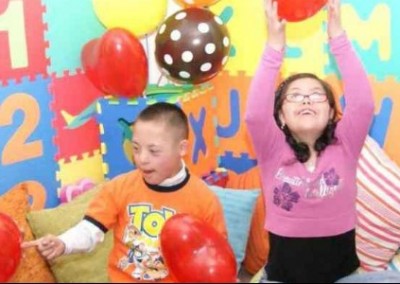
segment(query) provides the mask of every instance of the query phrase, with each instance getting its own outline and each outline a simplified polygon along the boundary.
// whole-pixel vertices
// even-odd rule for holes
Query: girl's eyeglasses
[[[321,103],[327,101],[327,96],[325,93],[321,93],[315,92],[311,94],[292,93],[286,95],[285,98],[287,101],[295,103],[301,103],[306,99],[304,98],[308,98],[310,102],[317,103]]]

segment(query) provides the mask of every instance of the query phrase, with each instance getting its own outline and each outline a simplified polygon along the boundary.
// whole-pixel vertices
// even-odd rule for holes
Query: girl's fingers
[[[340,8],[340,1],[338,0],[329,0],[329,8],[330,10],[336,12],[337,14],[337,12]]]
[[[335,9],[335,4],[334,0],[329,0],[328,4],[328,8],[330,12],[334,11]]]
[[[266,5],[265,10],[268,18],[274,20],[278,20],[278,5],[277,1],[273,0],[266,0]]]
[[[278,4],[277,1],[274,1],[272,4],[272,9],[273,15],[277,15],[278,8]]]
[[[265,3],[265,11],[268,17],[271,15],[272,5],[272,0],[266,0]]]

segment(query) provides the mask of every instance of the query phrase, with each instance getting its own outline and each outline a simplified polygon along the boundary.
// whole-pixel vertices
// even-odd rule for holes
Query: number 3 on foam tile
[[[16,93],[6,99],[0,106],[0,127],[12,125],[14,115],[18,110],[22,110],[24,114],[24,118],[22,124],[17,129],[5,145],[0,159],[0,163],[4,165],[8,165],[26,160],[35,158],[43,155],[43,143],[39,140],[28,142],[27,141],[30,136],[35,130],[40,119],[40,109],[36,100],[30,95],[22,93]]]
[[[22,0],[18,0],[16,1],[9,1],[7,9],[0,15],[0,31],[4,31],[8,32],[9,46],[11,60],[11,64],[13,69],[26,67],[28,66],[28,55],[26,37],[25,27],[24,10],[24,5]]]
[[[44,186],[40,183],[36,181],[29,180],[24,182],[28,190],[28,196],[29,194],[31,200],[31,204],[30,209],[33,210],[40,210],[44,208],[45,207],[46,199],[46,192]]]

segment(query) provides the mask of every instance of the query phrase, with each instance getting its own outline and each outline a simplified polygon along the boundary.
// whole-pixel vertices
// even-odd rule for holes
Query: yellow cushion
[[[84,254],[74,254],[60,257],[50,263],[51,269],[58,282],[109,282],[107,271],[107,266],[108,256],[112,246],[113,239],[112,232],[108,232],[103,243],[99,244],[94,251]],[[101,186],[98,186],[97,188],[90,190],[66,204],[50,209],[46,209],[38,211],[34,211],[28,214],[28,220],[35,236],[39,238],[45,235],[50,234],[58,235],[64,232],[79,222],[82,218],[90,201],[99,190]]]

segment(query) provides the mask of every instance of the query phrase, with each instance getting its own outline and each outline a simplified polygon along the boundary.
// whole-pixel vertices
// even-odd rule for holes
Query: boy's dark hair
[[[310,149],[304,142],[297,142],[286,125],[282,129],[282,124],[279,118],[279,112],[281,109],[289,86],[293,81],[304,78],[309,78],[317,80],[322,86],[327,96],[330,107],[333,109],[334,113],[333,120],[330,121],[319,138],[315,142],[314,148],[317,152],[319,156],[327,146],[336,142],[335,131],[337,123],[337,107],[332,89],[330,85],[312,73],[299,73],[289,77],[280,84],[276,91],[274,106],[274,117],[277,124],[282,130],[286,136],[286,140],[294,152],[297,160],[302,163],[305,163],[310,157]]]
[[[186,115],[181,108],[174,104],[163,102],[158,102],[147,107],[140,113],[136,120],[137,121],[158,121],[166,123],[168,127],[173,127],[180,130],[181,139],[188,139],[189,131],[188,120]]]

